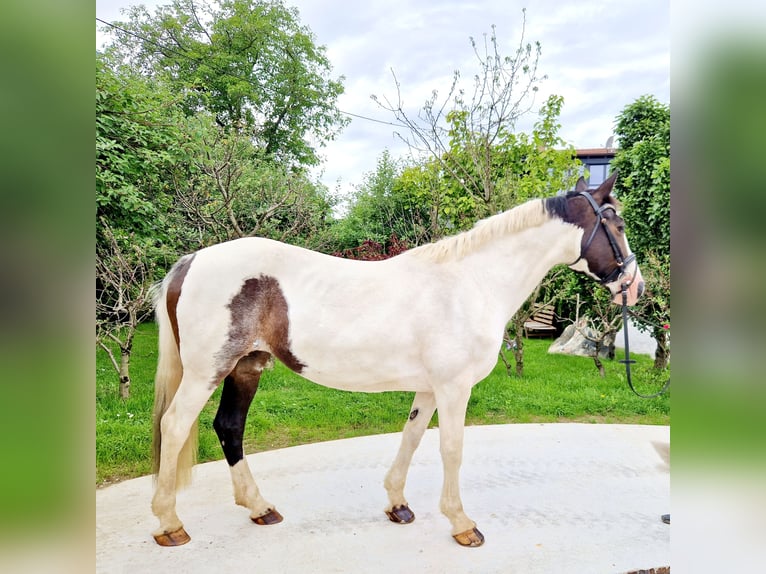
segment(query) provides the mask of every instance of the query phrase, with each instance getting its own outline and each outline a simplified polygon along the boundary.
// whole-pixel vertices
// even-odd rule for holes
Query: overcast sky
[[[540,41],[543,49],[538,72],[548,75],[535,102],[535,111],[550,93],[562,95],[565,103],[560,120],[562,137],[577,148],[602,147],[612,133],[615,119],[622,109],[643,94],[651,94],[664,103],[670,103],[670,9],[668,0],[487,0],[473,1],[433,0],[285,0],[285,4],[298,7],[301,21],[314,32],[316,43],[326,46],[334,77],[345,75],[345,91],[337,103],[342,111],[391,123],[395,119],[371,100],[370,96],[397,98],[391,69],[399,79],[404,105],[414,113],[434,88],[446,96],[455,69],[466,79],[477,73],[476,58],[468,37],[482,41],[494,23],[502,55],[512,55],[521,35],[522,8],[527,7],[526,42]],[[344,192],[362,181],[364,174],[374,170],[381,152],[388,148],[395,157],[406,155],[406,148],[394,134],[396,127],[352,116],[352,121],[338,138],[320,151],[325,159],[320,179],[332,190],[339,184]],[[170,3],[164,0],[97,0],[96,16],[107,21],[121,20],[120,9],[137,3],[151,6]],[[530,115],[518,128],[528,130],[536,118]]]

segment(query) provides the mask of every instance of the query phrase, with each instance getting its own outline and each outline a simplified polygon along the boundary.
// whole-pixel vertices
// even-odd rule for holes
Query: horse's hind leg
[[[409,417],[403,431],[401,444],[395,460],[384,481],[384,485],[388,493],[389,503],[385,511],[390,520],[397,523],[408,523],[413,521],[415,517],[404,496],[404,489],[408,471],[412,458],[433,415],[436,405],[433,393],[421,392],[415,395]]]
[[[243,436],[247,414],[251,403],[257,390],[262,371],[270,357],[269,353],[256,351],[240,359],[232,372],[225,378],[220,404],[213,425],[218,436],[231,471],[235,502],[249,509],[251,519],[258,524],[273,524],[281,522],[282,518],[272,505],[263,498],[253,478],[243,451]]]
[[[200,412],[217,386],[215,380],[202,380],[185,373],[174,397],[161,420],[161,434],[162,440],[158,473],[155,493],[152,500],[152,510],[160,522],[160,528],[153,533],[157,543],[163,546],[174,546],[185,544],[190,539],[176,513],[176,496],[179,454],[190,435],[190,431]]]

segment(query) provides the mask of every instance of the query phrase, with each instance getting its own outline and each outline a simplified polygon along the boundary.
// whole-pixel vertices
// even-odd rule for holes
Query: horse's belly
[[[363,392],[404,391],[425,391],[432,389],[425,373],[417,369],[412,369],[420,372],[407,372],[397,369],[381,370],[378,366],[366,365],[361,363],[356,366],[341,366],[329,364],[307,365],[300,374],[311,381],[324,386],[341,390]]]

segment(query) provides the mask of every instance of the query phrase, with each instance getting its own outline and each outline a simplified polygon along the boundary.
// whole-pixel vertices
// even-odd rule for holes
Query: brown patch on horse
[[[288,306],[278,281],[274,277],[262,275],[256,278],[247,279],[240,290],[232,299],[228,306],[231,312],[231,323],[227,341],[218,355],[224,371],[228,369],[231,362],[251,352],[256,341],[262,342],[268,350],[293,371],[301,373],[306,365],[295,356],[290,348]]]
[[[213,427],[218,437],[228,464],[232,467],[244,458],[243,443],[243,436],[248,410],[257,391],[261,374],[263,370],[269,362],[271,355],[263,351],[254,351],[240,359],[230,374],[225,378],[218,411],[213,422]]]
[[[586,249],[582,256],[588,263],[590,271],[600,277],[605,277],[617,267],[615,256],[606,234],[603,230],[598,230],[592,241],[588,244],[594,226],[598,226],[597,217],[601,218],[601,225],[608,227],[613,237],[619,239],[622,235],[618,228],[624,225],[622,218],[616,213],[615,209],[606,209],[600,214],[596,214],[585,198],[575,196],[569,206],[571,221],[584,229],[581,246],[581,250]],[[612,196],[607,196],[605,201],[599,202],[599,205],[607,204],[615,206]],[[624,257],[627,251],[623,242],[620,241],[620,249]]]
[[[179,260],[171,271],[171,276],[166,295],[166,304],[168,315],[175,338],[177,346],[180,346],[180,338],[177,320],[177,306],[185,277],[196,254],[191,254]]]

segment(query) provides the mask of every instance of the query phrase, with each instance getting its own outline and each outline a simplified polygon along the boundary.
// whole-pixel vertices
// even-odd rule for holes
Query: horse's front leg
[[[442,458],[444,473],[444,479],[440,505],[440,510],[451,521],[453,537],[460,545],[474,547],[483,545],[484,537],[476,527],[476,523],[467,516],[463,509],[460,493],[459,480],[459,474],[462,458],[464,427],[466,411],[471,389],[467,387],[466,389],[451,389],[446,393],[437,395],[437,406],[439,413],[440,450]]]
[[[389,499],[389,504],[384,511],[392,522],[404,524],[412,522],[415,517],[404,496],[404,489],[408,471],[413,455],[419,444],[436,408],[435,399],[433,393],[427,392],[416,393],[408,419],[403,430],[401,444],[399,450],[392,466],[385,478],[384,483]]]

